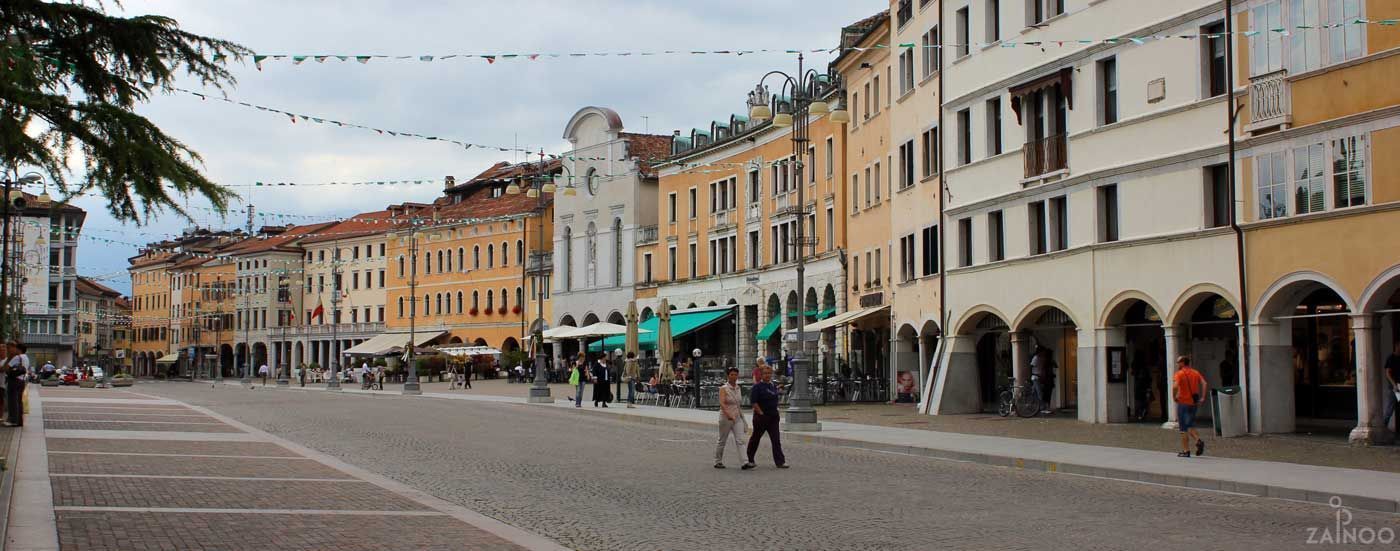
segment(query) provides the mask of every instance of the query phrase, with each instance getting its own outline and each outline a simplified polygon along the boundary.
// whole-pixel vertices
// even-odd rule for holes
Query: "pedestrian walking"
[[[1177,370],[1173,378],[1174,399],[1177,404],[1177,415],[1178,427],[1181,434],[1181,445],[1182,451],[1178,453],[1179,457],[1191,457],[1190,442],[1193,438],[1196,442],[1195,449],[1197,456],[1204,455],[1205,445],[1195,427],[1195,421],[1198,407],[1203,397],[1206,382],[1200,373],[1191,367],[1191,362],[1189,356],[1178,356],[1177,361]]]
[[[615,375],[607,361],[607,354],[604,353],[598,356],[593,366],[592,378],[593,380],[593,393],[594,407],[599,407],[600,402],[602,407],[607,408],[609,402],[613,401],[612,389],[612,385]]]
[[[6,391],[6,402],[8,417],[7,426],[23,426],[23,398],[26,381],[30,373],[31,365],[26,345],[12,340],[8,345],[10,357],[5,375]]]
[[[307,371],[306,367],[303,363],[298,370],[299,383],[300,387],[305,387],[306,383],[306,379]]]
[[[260,366],[258,371],[261,381],[262,386],[266,386],[267,379],[269,372],[269,368],[265,363]]]
[[[762,437],[766,433],[770,440],[773,458],[778,469],[788,468],[781,446],[779,431],[779,415],[778,408],[781,392],[772,382],[773,368],[765,366],[760,373],[760,380],[753,385],[750,398],[753,408],[753,430],[747,445],[747,461],[741,468],[746,470],[755,468],[754,458]]]
[[[624,381],[627,386],[627,408],[635,408],[635,397],[636,387],[639,383],[640,377],[639,367],[635,352],[628,351],[624,363]]]
[[[742,394],[738,382],[739,370],[731,366],[726,372],[727,382],[720,387],[719,435],[716,448],[714,468],[720,469],[725,468],[723,461],[724,451],[728,440],[732,435],[736,451],[743,450],[742,438],[747,431],[747,424],[741,409]]]
[[[1032,372],[1038,380],[1042,403],[1042,414],[1048,414],[1052,413],[1051,409],[1052,397],[1055,386],[1056,370],[1057,366],[1053,356],[1053,351],[1047,347],[1037,345],[1037,349],[1032,359]]]
[[[586,367],[586,357],[584,353],[580,352],[574,365],[568,380],[569,384],[576,389],[575,403],[576,408],[581,406],[581,402],[584,385],[587,379],[585,371]]]
[[[1382,427],[1388,428],[1397,408],[1397,403],[1400,403],[1400,340],[1396,340],[1392,352],[1388,357],[1384,365],[1384,373],[1388,383],[1388,392],[1385,393],[1384,400]]]

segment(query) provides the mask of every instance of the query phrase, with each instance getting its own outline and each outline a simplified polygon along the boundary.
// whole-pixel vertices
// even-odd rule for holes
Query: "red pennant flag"
[[[322,318],[323,320],[324,315],[324,311],[323,304],[318,302],[317,308],[312,312],[311,319]]]
[[[493,64],[495,60],[495,56],[483,56],[488,62],[488,64]]]

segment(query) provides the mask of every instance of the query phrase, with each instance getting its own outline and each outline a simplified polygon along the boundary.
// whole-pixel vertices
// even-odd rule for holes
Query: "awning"
[[[376,356],[394,353],[401,350],[408,341],[409,333],[403,332],[401,333],[386,333],[378,335],[360,344],[345,350],[341,353],[348,355],[359,355]],[[443,331],[424,331],[415,333],[415,347],[419,347],[447,333]]]
[[[728,306],[700,308],[689,310],[671,312],[672,340],[700,330],[733,314],[735,310],[733,305]],[[659,318],[653,317],[639,324],[639,348],[646,350],[656,349]],[[616,335],[590,344],[588,349],[595,352],[625,347],[625,335]]]
[[[854,311],[850,311],[824,319],[804,327],[804,332],[818,332],[826,329],[848,324],[861,319],[887,310],[890,305],[882,305]]]
[[[1066,67],[1058,71],[1019,85],[1011,87],[1008,91],[1011,98],[1011,106],[1017,118],[1018,124],[1021,124],[1022,116],[1022,98],[1032,93],[1054,87],[1058,87],[1065,98],[1068,109],[1073,110],[1072,77],[1074,68]]]
[[[449,347],[438,348],[439,353],[455,356],[470,356],[493,355],[501,354],[501,351],[495,348],[487,346],[453,346]]]
[[[763,326],[757,334],[757,341],[767,341],[777,332],[781,324],[781,316],[774,316],[770,321]]]
[[[176,363],[179,359],[179,353],[171,353],[163,356],[156,360],[156,364],[172,363]]]

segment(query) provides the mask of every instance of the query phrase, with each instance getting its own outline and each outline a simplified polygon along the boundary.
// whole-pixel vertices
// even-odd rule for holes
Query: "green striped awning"
[[[733,314],[734,306],[726,307],[705,308],[686,311],[675,311],[671,313],[671,327],[673,340],[704,328]],[[654,317],[640,323],[638,328],[650,331],[638,335],[639,347],[644,350],[656,350],[657,338],[656,330],[660,319]],[[625,335],[616,335],[590,344],[588,348],[593,353],[625,347]]]
[[[774,316],[757,334],[757,341],[766,341],[779,331],[781,324],[781,316]]]

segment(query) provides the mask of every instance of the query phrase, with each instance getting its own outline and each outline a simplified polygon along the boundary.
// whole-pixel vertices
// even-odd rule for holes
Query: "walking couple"
[[[764,434],[768,434],[772,449],[772,455],[778,469],[788,468],[781,446],[779,431],[779,417],[778,408],[781,392],[772,381],[773,373],[772,368],[765,365],[756,370],[758,374],[750,394],[753,411],[753,422],[754,428],[747,445],[747,461],[740,467],[745,470],[755,468],[754,458]],[[730,367],[727,372],[727,383],[720,388],[719,436],[715,454],[715,468],[725,468],[723,457],[727,439],[732,435],[736,449],[741,447],[742,435],[746,432],[747,426],[741,409],[742,395],[738,383],[738,369]]]

